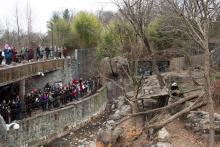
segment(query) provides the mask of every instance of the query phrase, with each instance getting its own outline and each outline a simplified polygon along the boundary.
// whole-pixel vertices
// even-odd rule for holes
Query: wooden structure
[[[41,61],[35,62],[26,63],[24,64],[20,64],[12,66],[0,68],[0,86],[2,86],[15,82],[20,81],[33,76],[39,75],[39,73],[45,73],[57,70],[64,69],[64,59],[54,59],[52,60]]]
[[[186,68],[190,66],[188,65],[187,64],[186,58],[184,57],[177,57],[179,58],[174,58],[171,60],[170,61],[170,71],[178,71],[178,72],[188,69]],[[199,54],[201,55],[190,56],[188,60],[189,60],[188,62],[189,63],[191,67],[204,66],[204,56],[203,54]]]

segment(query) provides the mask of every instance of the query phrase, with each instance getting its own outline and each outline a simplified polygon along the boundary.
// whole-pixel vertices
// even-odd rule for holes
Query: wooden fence
[[[187,69],[188,65],[191,65],[193,67],[199,66],[203,66],[204,64],[204,55],[203,54],[199,55],[191,56],[187,59],[185,57],[173,58],[170,62],[170,71],[181,71]]]
[[[50,60],[44,61],[34,62],[23,64],[15,65],[13,66],[0,68],[0,86],[3,86],[26,78],[38,75],[39,72],[45,73],[61,69],[64,69],[64,59],[53,59],[55,60]]]

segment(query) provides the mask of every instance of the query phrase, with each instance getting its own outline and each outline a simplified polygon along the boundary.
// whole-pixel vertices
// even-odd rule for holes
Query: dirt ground
[[[171,136],[171,142],[173,146],[174,147],[207,147],[208,145],[207,139],[194,133],[189,130],[187,130],[184,128],[184,124],[183,122],[179,120],[175,120],[166,127],[168,131]],[[217,141],[215,147],[220,147],[220,141]]]

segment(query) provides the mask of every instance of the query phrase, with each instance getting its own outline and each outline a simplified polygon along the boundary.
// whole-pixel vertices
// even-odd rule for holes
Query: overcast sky
[[[19,11],[19,15],[21,18],[20,22],[22,27],[22,29],[26,30],[26,18],[27,3],[29,3],[32,9],[33,17],[33,30],[36,32],[40,32],[45,33],[47,29],[46,26],[48,21],[52,15],[52,12],[57,11],[61,11],[67,8],[73,10],[75,14],[78,11],[84,10],[89,11],[95,12],[102,9],[107,10],[111,10],[115,11],[116,7],[111,3],[111,0],[0,0],[1,5],[0,6],[0,27],[1,27],[5,28],[7,23],[10,29],[12,29],[16,26],[15,23],[15,9],[17,4],[17,6]]]

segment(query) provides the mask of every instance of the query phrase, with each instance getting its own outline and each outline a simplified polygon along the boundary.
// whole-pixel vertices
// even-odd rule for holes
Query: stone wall
[[[75,129],[81,126],[87,122],[89,121],[100,113],[104,112],[107,102],[107,87],[103,87],[99,90],[98,90],[96,94],[89,97],[83,100],[76,102],[69,106],[56,110],[50,112],[46,112],[30,118],[25,119],[19,122],[20,126],[19,130],[15,131],[16,130],[9,131],[8,134],[10,142],[9,146],[15,147],[24,145],[28,144],[28,146],[36,146],[47,139],[51,139],[62,136],[66,133],[71,129]]]

